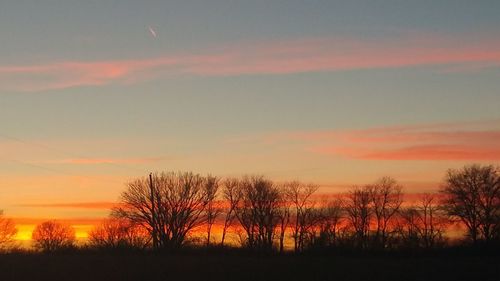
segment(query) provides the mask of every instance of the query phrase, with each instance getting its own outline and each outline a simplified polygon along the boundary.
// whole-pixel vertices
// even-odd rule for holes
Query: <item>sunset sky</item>
[[[48,218],[64,219],[77,226],[82,237],[88,227],[107,214],[128,180],[146,175],[151,171],[186,170],[223,176],[262,174],[278,181],[296,179],[319,184],[323,193],[343,192],[353,185],[367,183],[386,175],[394,177],[411,193],[436,191],[447,168],[457,168],[469,163],[500,164],[500,1],[423,0],[413,1],[254,0],[250,1],[188,0],[171,1],[91,0],[13,0],[0,2],[0,209],[19,223],[21,239],[28,239],[33,225]]]

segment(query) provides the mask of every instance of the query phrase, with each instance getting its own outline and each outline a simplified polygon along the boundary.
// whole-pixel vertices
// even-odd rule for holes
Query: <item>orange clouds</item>
[[[446,160],[483,161],[481,160],[492,161],[500,160],[500,149],[492,148],[482,148],[471,146],[449,145],[418,145],[414,146],[411,146],[399,148],[387,149],[376,148],[372,149],[358,149],[348,148],[326,147],[313,148],[312,150],[319,153],[340,155],[354,158],[370,160]]]
[[[40,91],[54,89],[61,89],[79,86],[95,86],[102,85],[114,82],[133,82],[151,79],[169,70],[170,67],[174,67],[178,70],[188,65],[195,65],[199,63],[209,64],[213,61],[220,57],[186,56],[171,56],[157,58],[133,60],[99,61],[93,61],[89,62],[81,61],[70,61],[37,65],[19,66],[0,66],[0,81],[7,90],[24,91]]]
[[[164,159],[160,157],[150,157],[148,158],[73,158],[56,161],[56,163],[67,164],[89,165],[98,164],[139,164],[156,163]]]
[[[167,75],[191,75],[218,76],[266,74],[283,74],[307,72],[351,70],[356,69],[391,68],[428,65],[443,66],[439,70],[445,72],[475,70],[500,65],[500,41],[488,38],[466,41],[450,38],[418,34],[419,35],[402,35],[376,39],[356,38],[324,38],[266,42],[250,42],[244,45],[235,45],[197,52],[203,54],[169,54],[160,57],[143,59],[131,59],[108,61],[67,61],[20,66],[0,66],[0,86],[5,89],[19,91],[38,91],[52,89],[60,89],[79,86],[93,86],[114,83],[133,83],[153,79]]]
[[[304,142],[308,151],[321,154],[368,160],[447,160],[470,161],[495,161],[500,160],[500,149],[498,145],[500,141],[500,120],[495,120],[491,122],[481,122],[421,125],[413,126],[401,126],[360,130],[331,131],[299,132],[272,135],[267,137],[267,141],[281,141],[285,139]]]
[[[22,207],[30,207],[55,208],[67,208],[88,209],[103,209],[108,210],[116,206],[117,206],[118,203],[112,202],[78,202],[74,203],[62,203],[40,204],[24,204],[19,206]]]
[[[491,161],[500,160],[500,149],[492,148],[483,148],[471,146],[449,145],[424,145],[420,146],[408,147],[386,151],[381,151],[369,153],[363,156],[366,159],[395,160],[460,160],[473,161],[480,160]]]

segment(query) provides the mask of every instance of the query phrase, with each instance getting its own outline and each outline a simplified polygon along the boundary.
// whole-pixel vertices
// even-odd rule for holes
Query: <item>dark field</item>
[[[371,257],[293,256],[265,256],[224,254],[218,253],[162,255],[144,254],[61,254],[53,255],[31,254],[10,254],[0,255],[0,281],[13,280],[136,280],[219,280],[347,280],[441,280],[478,280],[482,281],[493,280],[500,280],[500,257],[469,257],[465,256],[429,257]]]

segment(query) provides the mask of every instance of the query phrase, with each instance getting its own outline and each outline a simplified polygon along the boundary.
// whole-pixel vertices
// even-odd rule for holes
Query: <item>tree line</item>
[[[498,245],[500,238],[500,169],[491,165],[468,165],[461,169],[448,171],[439,193],[423,194],[413,201],[404,201],[403,187],[392,177],[384,177],[370,184],[352,187],[348,193],[322,197],[318,194],[318,186],[297,181],[277,183],[262,176],[245,176],[237,178],[221,178],[210,175],[204,176],[190,172],[166,172],[153,174],[129,182],[120,197],[118,206],[112,209],[110,217],[94,228],[89,234],[87,247],[102,249],[133,249],[176,250],[193,244],[195,234],[204,233],[202,241],[197,240],[197,246],[216,247],[227,247],[229,234],[235,237],[240,247],[255,251],[270,252],[285,252],[288,241],[292,251],[301,252],[313,249],[391,250],[396,249],[430,249],[450,246],[452,225],[465,229],[465,233],[453,241],[465,244],[477,245],[481,244]],[[48,221],[37,226],[32,234],[35,248],[45,251],[53,251],[74,245],[74,229],[54,221]],[[1,237],[12,237],[12,223],[9,231],[0,231],[0,244],[9,240]],[[213,234],[215,224],[220,229],[217,238]],[[0,226],[9,221],[2,219]]]

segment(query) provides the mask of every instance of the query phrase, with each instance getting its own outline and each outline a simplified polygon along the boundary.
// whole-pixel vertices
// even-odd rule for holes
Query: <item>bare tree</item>
[[[207,176],[206,181],[205,187],[206,199],[207,200],[206,205],[206,213],[207,235],[207,246],[210,246],[210,241],[211,237],[212,227],[222,210],[217,204],[216,200],[218,195],[220,179],[216,177],[212,176]]]
[[[320,210],[321,214],[321,220],[319,224],[319,239],[321,246],[336,246],[338,243],[339,235],[341,230],[341,226],[344,219],[344,204],[342,198],[336,198],[336,199],[328,201],[323,202]]]
[[[345,202],[345,208],[350,224],[354,231],[354,240],[356,245],[361,248],[366,248],[369,236],[370,225],[372,221],[373,213],[371,205],[372,201],[371,192],[371,186],[366,186],[362,188],[356,187],[349,193]]]
[[[127,220],[111,218],[104,221],[99,225],[95,226],[89,233],[88,239],[91,247],[109,249],[144,249],[149,243],[151,239],[146,231],[141,227],[133,224]]]
[[[17,230],[14,221],[10,219],[3,217],[3,212],[4,211],[0,210],[0,249],[1,249],[12,242],[14,238],[17,233]]]
[[[74,230],[71,226],[57,222],[52,220],[44,222],[36,226],[32,234],[32,238],[34,242],[34,247],[45,252],[51,252],[67,248],[73,247],[76,239]]]
[[[434,194],[424,194],[421,199],[418,205],[409,207],[402,209],[400,216],[403,221],[402,225],[400,225],[400,230],[405,246],[414,247],[432,248],[444,242],[444,234],[448,221],[437,204],[437,200]]]
[[[376,229],[374,235],[374,241],[377,246],[384,248],[386,248],[389,234],[389,228],[397,213],[398,212],[403,201],[402,188],[393,178],[387,177],[383,177],[373,184],[369,186],[374,218],[376,223]]]
[[[288,191],[286,184],[280,190],[280,200],[278,214],[277,213],[279,228],[279,252],[282,253],[284,252],[284,247],[285,237],[287,232],[287,228],[288,228],[290,224],[291,204],[287,195]]]
[[[169,172],[153,175],[151,183],[148,178],[137,179],[128,184],[127,190],[122,193],[121,198],[121,206],[113,210],[113,216],[130,220],[132,223],[141,225],[147,229],[154,240],[157,235],[158,247],[165,248],[179,248],[185,243],[187,236],[193,229],[206,223],[207,219],[206,212],[210,197],[207,186],[210,182],[208,179],[192,172]]]
[[[294,248],[295,252],[303,250],[304,246],[304,240],[307,233],[314,224],[318,217],[316,213],[314,213],[314,205],[310,197],[317,191],[318,187],[317,185],[310,184],[306,184],[296,181],[285,183],[287,199],[291,202],[293,210],[292,234],[294,241]]]
[[[399,215],[400,221],[398,224],[398,231],[401,239],[402,247],[407,248],[417,248],[421,246],[421,215],[418,209],[414,206],[410,206],[402,209]]]
[[[246,233],[247,237],[246,245],[250,248],[268,251],[272,250],[275,231],[278,223],[278,219],[280,200],[280,195],[279,188],[271,181],[266,179],[261,176],[244,177],[241,182],[241,198],[235,210],[235,214],[242,227]]]
[[[495,231],[500,223],[500,173],[498,169],[492,166],[469,165],[460,170],[449,170],[446,177],[446,182],[441,191],[445,198],[442,202],[443,206],[450,217],[459,219],[467,228],[469,237],[474,244],[481,239],[488,241],[492,240],[495,235]]]
[[[228,205],[225,211],[225,216],[224,223],[222,231],[221,245],[224,246],[225,241],[228,228],[231,226],[235,218],[235,210],[240,200],[241,194],[240,185],[240,181],[236,178],[229,178],[224,181],[223,188],[223,198]]]
[[[421,214],[421,222],[422,226],[421,235],[423,242],[423,247],[430,248],[435,246],[443,241],[445,228],[448,223],[448,221],[442,213],[442,211],[436,203],[436,197],[431,194],[424,194],[420,204],[419,210]]]
[[[307,209],[305,213],[304,220],[301,224],[302,225],[299,236],[301,241],[299,244],[299,251],[302,251],[307,248],[311,248],[313,246],[318,244],[317,240],[321,233],[321,225],[324,218],[324,214],[322,208],[317,208],[313,206],[313,207]]]

